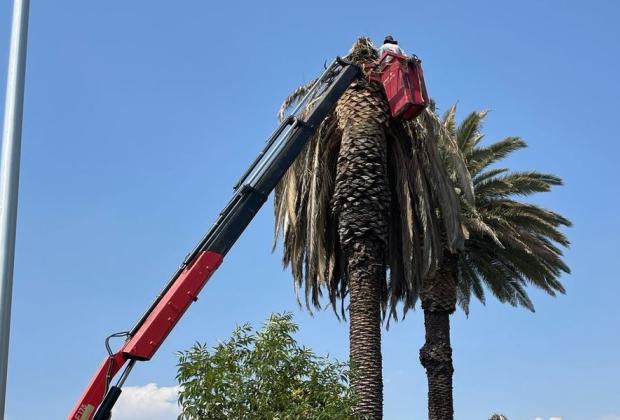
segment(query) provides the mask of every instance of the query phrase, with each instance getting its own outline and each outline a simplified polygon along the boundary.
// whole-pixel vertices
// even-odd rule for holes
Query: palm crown
[[[473,201],[471,181],[455,139],[432,110],[426,110],[415,121],[390,120],[386,110],[380,121],[385,135],[390,202],[385,269],[389,271],[389,279],[383,286],[382,300],[383,308],[391,307],[393,315],[398,300],[404,296],[408,302],[415,301],[424,278],[432,275],[439,265],[444,245],[454,251],[463,248],[464,236],[461,221],[459,198],[454,188],[455,182],[464,196]],[[336,175],[336,163],[343,139],[342,125],[359,123],[355,121],[343,121],[342,113],[335,112],[326,118],[276,189],[275,200],[276,240],[281,233],[284,240],[284,265],[291,267],[296,286],[305,289],[306,305],[320,306],[321,293],[327,290],[332,306],[338,300],[343,301],[348,291],[347,276],[333,206]],[[378,59],[376,50],[368,38],[359,38],[346,58],[360,64]],[[299,88],[284,101],[279,117],[283,118],[286,110],[306,94],[312,82]],[[369,98],[350,95],[340,100],[357,103],[357,108],[368,102]],[[364,95],[382,97],[377,86],[370,86]],[[449,175],[442,157],[448,160],[453,173]],[[356,92],[356,85],[367,83],[361,80],[353,84],[351,90]],[[359,227],[360,233],[373,227]]]
[[[481,130],[487,111],[470,113],[458,127],[455,121],[456,107],[454,106],[444,114],[443,123],[447,130],[454,135],[473,181],[476,202],[472,207],[463,200],[463,222],[468,231],[464,252],[460,253],[458,264],[458,303],[467,313],[472,294],[484,304],[485,298],[484,286],[501,301],[516,306],[522,306],[533,311],[534,307],[525,290],[526,285],[534,285],[552,295],[566,291],[558,279],[562,272],[569,273],[570,269],[563,261],[560,247],[569,247],[569,241],[559,229],[563,226],[571,226],[571,222],[559,214],[532,204],[519,201],[518,197],[549,191],[552,187],[563,184],[561,179],[554,175],[534,171],[526,172],[513,172],[505,168],[496,168],[491,166],[515,151],[527,147],[526,143],[518,137],[509,137],[487,146],[480,145],[483,135]]]
[[[356,370],[352,383],[357,402],[356,413],[381,418],[382,394],[380,339],[380,316],[395,316],[397,303],[403,301],[405,310],[414,307],[420,296],[425,317],[426,341],[419,355],[429,381],[429,419],[452,419],[452,353],[449,337],[449,317],[458,302],[467,313],[472,294],[484,303],[486,286],[500,301],[534,310],[525,288],[530,283],[552,294],[565,291],[558,279],[561,273],[570,271],[562,259],[561,247],[570,244],[559,229],[571,223],[558,214],[528,203],[519,202],[516,197],[546,191],[562,182],[557,176],[535,172],[511,172],[490,167],[511,153],[526,146],[522,140],[512,137],[487,146],[481,146],[481,126],[487,112],[473,112],[457,127],[454,106],[440,120],[432,105],[413,121],[391,120],[384,96],[379,86],[362,78],[353,82],[339,101],[334,112],[325,119],[276,188],[275,200],[276,240],[281,233],[284,240],[284,264],[291,267],[296,287],[305,290],[306,306],[319,306],[322,292],[327,291],[332,305],[350,295],[350,355]],[[358,65],[377,60],[377,52],[368,38],[359,38],[347,58]],[[280,116],[307,93],[310,84],[297,89],[283,104]]]

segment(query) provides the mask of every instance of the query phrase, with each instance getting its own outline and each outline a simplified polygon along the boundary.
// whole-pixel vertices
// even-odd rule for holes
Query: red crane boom
[[[150,360],[212,275],[222,262],[224,257],[264,203],[270,193],[301,151],[304,146],[350,84],[360,73],[359,67],[337,57],[317,80],[310,91],[291,114],[276,130],[268,140],[265,147],[241,178],[234,189],[234,195],[211,228],[185,260],[161,293],[130,332],[114,334],[106,339],[108,354],[95,373],[86,389],[69,415],[68,420],[108,420],[112,409],[121,393],[121,388],[136,362]],[[124,344],[114,353],[108,343],[111,337],[126,337]],[[113,378],[125,367],[115,385],[111,385]]]
[[[160,294],[132,329],[127,332],[113,334],[106,339],[107,356],[96,371],[86,389],[69,415],[68,420],[108,420],[112,409],[120,395],[122,386],[136,362],[150,360],[219,266],[228,252],[262,206],[270,193],[299,154],[306,143],[325,118],[333,109],[336,103],[355,78],[361,74],[361,68],[337,57],[316,81],[308,93],[291,114],[275,131],[267,141],[266,145],[235,186],[233,197],[220,214],[215,223],[184,261]],[[428,100],[418,57],[412,60],[393,53],[386,53],[368,73],[370,79],[382,83],[394,118],[411,119],[418,115],[427,104]],[[114,337],[126,337],[124,344],[115,352],[109,347],[109,339]],[[112,379],[124,368],[116,384],[112,386]],[[392,61],[383,60],[390,55]]]

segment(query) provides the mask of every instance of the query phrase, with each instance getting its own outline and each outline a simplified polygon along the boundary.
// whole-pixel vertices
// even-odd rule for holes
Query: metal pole
[[[7,376],[13,277],[19,176],[24,87],[29,7],[29,0],[14,0],[7,81],[4,122],[0,169],[0,419],[4,419]]]

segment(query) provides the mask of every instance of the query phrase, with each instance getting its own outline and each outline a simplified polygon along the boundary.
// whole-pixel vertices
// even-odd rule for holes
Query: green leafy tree
[[[298,330],[298,326],[294,323],[292,313],[273,314],[265,323],[261,330],[256,331],[248,324],[237,327],[230,338],[211,349],[205,344],[196,343],[190,350],[179,353],[179,359],[177,379],[181,386],[179,400],[182,410],[181,420],[242,419],[347,419],[351,417],[352,400],[349,389],[347,364],[317,356],[308,348],[299,345],[293,336]]]

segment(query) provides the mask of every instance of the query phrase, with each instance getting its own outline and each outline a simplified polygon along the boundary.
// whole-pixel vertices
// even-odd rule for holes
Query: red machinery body
[[[389,104],[392,117],[406,120],[410,120],[418,116],[428,105],[429,101],[420,60],[416,57],[409,58],[392,52],[387,51],[380,58],[377,65],[369,72],[369,79],[382,83]]]
[[[358,66],[337,57],[317,80],[289,117],[283,120],[280,125],[268,139],[265,146],[235,186],[233,196],[208,232],[188,255],[154,302],[130,331],[112,334],[106,340],[107,355],[95,373],[86,389],[69,415],[68,420],[109,420],[113,408],[121,393],[121,388],[134,365],[139,361],[150,360],[222,262],[224,257],[253,219],[286,171],[293,163],[305,145],[331,111],[345,91],[362,72]],[[420,114],[428,104],[428,100],[420,60],[415,57],[409,58],[387,51],[376,64],[367,66],[365,73],[370,80],[382,83],[394,118],[411,119]],[[109,345],[109,338],[126,337],[122,346],[115,353]],[[121,371],[117,383],[112,385],[112,379]]]
[[[164,294],[155,308],[146,319],[137,333],[128,340],[117,353],[110,357],[105,358],[96,372],[78,403],[71,413],[69,420],[90,420],[94,412],[105,396],[110,378],[119,372],[128,360],[149,360],[159,347],[191,304],[196,300],[198,295],[213,273],[219,266],[223,260],[223,256],[215,252],[205,251],[198,256],[193,263],[183,270],[175,282]]]
[[[68,420],[109,420],[113,408],[121,393],[121,389],[131,370],[138,361],[150,360],[200,292],[226,255],[266,201],[268,196],[297,157],[320,124],[335,107],[338,100],[350,85],[362,72],[357,65],[337,57],[315,82],[309,91],[296,107],[267,140],[266,145],[235,186],[232,198],[221,212],[213,225],[192,251],[187,256],[159,295],[131,330],[112,334],[106,340],[107,356],[99,366],[87,387],[69,415]],[[127,339],[116,352],[111,349],[109,339],[123,337]],[[118,380],[113,384],[112,379],[120,373]]]
[[[197,300],[198,295],[213,273],[219,266],[223,260],[223,256],[215,252],[205,251],[198,256],[194,263],[185,269],[181,274],[178,279],[166,293],[151,313],[142,326],[121,349],[122,353],[128,358],[138,360],[150,360],[164,340],[191,304]]]

